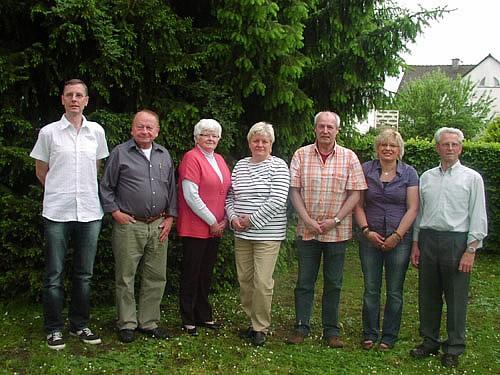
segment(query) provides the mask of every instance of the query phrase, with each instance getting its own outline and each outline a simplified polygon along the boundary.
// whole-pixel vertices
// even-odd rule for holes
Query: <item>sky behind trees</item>
[[[408,46],[411,52],[402,56],[409,65],[438,65],[451,64],[451,59],[459,58],[462,64],[477,64],[490,53],[497,59],[500,59],[500,44],[497,37],[498,33],[498,19],[500,12],[500,1],[490,0],[416,0],[397,0],[397,4],[412,10],[418,9],[418,4],[427,9],[443,6],[456,11],[446,14],[440,21],[431,21],[430,25],[424,29],[422,34],[418,37],[416,43]],[[396,91],[400,77],[396,78],[388,78],[385,87],[392,91]]]

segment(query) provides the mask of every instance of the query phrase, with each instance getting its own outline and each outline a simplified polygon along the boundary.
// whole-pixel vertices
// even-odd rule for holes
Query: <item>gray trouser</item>
[[[467,246],[467,233],[449,232],[443,232],[426,229],[420,231],[419,238],[420,257],[419,272],[420,335],[424,338],[424,346],[430,349],[437,349],[440,345],[439,335],[443,302],[443,294],[447,307],[447,340],[442,343],[443,352],[456,355],[462,354],[465,348],[465,335],[466,313],[470,274],[458,271],[460,260]]]

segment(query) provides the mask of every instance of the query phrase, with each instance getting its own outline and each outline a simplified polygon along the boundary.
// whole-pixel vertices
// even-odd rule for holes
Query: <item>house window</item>
[[[480,80],[479,85],[479,87],[485,87],[485,85],[486,77],[484,77]]]
[[[500,87],[500,82],[497,77],[493,77],[494,82],[494,86],[496,87]]]

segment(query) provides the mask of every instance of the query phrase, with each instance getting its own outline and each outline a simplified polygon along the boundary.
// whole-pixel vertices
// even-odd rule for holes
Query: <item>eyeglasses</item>
[[[200,137],[209,138],[219,139],[220,137],[219,135],[211,134],[199,134]]]
[[[394,143],[381,143],[379,146],[383,148],[387,148],[385,147],[392,148],[396,148],[400,146]]]
[[[462,144],[454,142],[453,142],[450,142],[446,143],[439,143],[440,146],[447,148],[457,148]]]
[[[134,124],[134,128],[140,131],[145,130],[149,132],[155,131],[156,127],[151,126],[135,125]]]

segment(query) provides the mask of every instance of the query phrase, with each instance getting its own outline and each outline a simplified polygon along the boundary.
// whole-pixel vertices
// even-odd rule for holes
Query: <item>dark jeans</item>
[[[62,313],[64,302],[64,289],[63,282],[65,258],[68,250],[68,243],[71,236],[74,251],[73,256],[73,267],[71,300],[69,311],[70,328],[75,331],[88,326],[90,314],[90,287],[93,270],[93,266],[97,248],[97,243],[101,225],[101,220],[86,222],[55,222],[44,218],[44,229],[46,242],[45,259],[45,270],[43,284],[44,327],[47,333],[63,330],[64,324]]]
[[[420,261],[419,266],[419,300],[420,334],[424,340],[424,346],[431,349],[437,349],[440,345],[439,335],[443,303],[443,294],[447,307],[447,330],[448,338],[442,345],[443,352],[456,355],[462,354],[465,348],[465,326],[470,274],[458,270],[460,260],[467,246],[467,233],[445,232],[423,229],[419,234]]]
[[[183,248],[182,269],[180,291],[180,307],[182,322],[185,325],[195,325],[198,323],[208,322],[213,320],[212,308],[208,298],[212,282],[213,267],[216,261],[219,242],[219,238],[210,238],[206,239],[187,237],[182,237]]]
[[[380,306],[382,278],[385,267],[386,297],[381,341],[391,346],[395,344],[399,333],[403,306],[403,287],[409,262],[411,247],[411,238],[406,238],[390,251],[383,251],[373,246],[364,236],[360,238],[359,253],[364,279],[363,310],[362,314],[363,324],[363,335],[365,340],[378,341],[380,333]]]
[[[298,278],[295,290],[295,306],[297,330],[305,335],[309,335],[310,331],[310,319],[314,297],[315,287],[322,255],[323,257],[323,273],[324,283],[322,301],[322,315],[323,337],[327,339],[331,337],[340,335],[340,328],[338,323],[340,295],[343,277],[343,270],[346,246],[346,241],[338,242],[320,242],[316,240],[303,241],[300,237],[296,241],[299,264]]]

